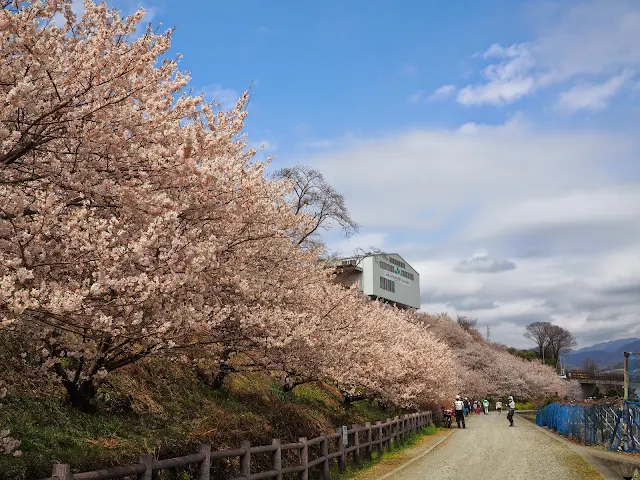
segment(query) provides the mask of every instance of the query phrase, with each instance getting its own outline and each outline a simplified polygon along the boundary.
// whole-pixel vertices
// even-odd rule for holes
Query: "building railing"
[[[596,373],[574,370],[568,372],[567,377],[573,380],[592,380],[624,382],[624,373]],[[630,375],[629,380],[631,382],[640,382],[640,376],[636,375]]]

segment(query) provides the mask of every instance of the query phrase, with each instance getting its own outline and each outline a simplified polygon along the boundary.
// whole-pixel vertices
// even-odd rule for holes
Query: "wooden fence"
[[[358,464],[362,458],[371,458],[373,451],[382,452],[391,448],[394,443],[402,441],[409,433],[433,424],[433,413],[428,411],[388,419],[384,422],[367,423],[363,426],[353,425],[351,429],[344,427],[337,429],[335,433],[328,433],[313,439],[299,438],[297,442],[284,444],[278,439],[273,439],[271,445],[251,446],[249,441],[242,442],[239,449],[212,451],[210,445],[200,445],[197,453],[185,456],[161,460],[156,460],[150,455],[146,454],[141,456],[138,464],[122,467],[117,467],[104,470],[72,474],[70,464],[56,464],[53,468],[52,476],[43,480],[110,480],[132,477],[141,480],[152,480],[155,472],[176,467],[197,466],[197,473],[194,478],[198,480],[210,480],[212,464],[217,460],[239,458],[240,475],[232,480],[254,480],[272,478],[282,480],[284,475],[290,477],[292,473],[299,479],[321,478],[328,480],[331,464],[334,459],[340,471],[344,471],[347,461],[351,460],[354,464]],[[271,454],[271,470],[259,472],[253,471],[251,457],[256,454]],[[295,456],[297,464],[287,465],[282,452],[299,452]]]

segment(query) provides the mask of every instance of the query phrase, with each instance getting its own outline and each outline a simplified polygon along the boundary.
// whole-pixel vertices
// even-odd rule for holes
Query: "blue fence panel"
[[[615,405],[610,404],[594,405],[564,405],[556,402],[538,409],[536,416],[536,424],[556,431],[561,435],[578,440],[588,445],[606,445],[612,450],[623,450],[627,452],[640,452],[640,401],[625,401],[621,409]]]
[[[623,450],[627,452],[640,452],[640,401],[625,401],[622,408],[612,404],[590,405],[576,405],[550,404],[537,410],[536,419],[537,425],[547,427],[564,436],[569,437],[589,445],[606,445],[612,450]]]
[[[640,452],[640,401],[626,401],[622,410],[619,425],[615,432],[615,445],[616,449],[621,449],[627,452]]]

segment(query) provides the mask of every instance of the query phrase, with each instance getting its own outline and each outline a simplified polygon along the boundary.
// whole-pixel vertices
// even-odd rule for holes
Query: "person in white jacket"
[[[502,403],[499,399],[497,402],[496,400],[496,411],[499,413],[497,414],[501,414],[502,410]]]
[[[465,424],[464,411],[464,403],[458,394],[454,402],[454,407],[455,417],[458,428],[460,428],[460,424],[462,423],[462,428],[466,428]]]
[[[507,416],[507,420],[508,419],[510,423],[509,427],[514,427],[513,417],[515,412],[515,402],[513,398],[514,397],[509,395],[507,405],[508,403],[509,412]]]

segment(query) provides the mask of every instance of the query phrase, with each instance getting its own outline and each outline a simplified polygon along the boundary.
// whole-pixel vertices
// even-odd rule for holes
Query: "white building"
[[[361,257],[346,258],[337,260],[334,264],[339,282],[347,286],[359,281],[359,289],[365,294],[374,299],[380,298],[401,308],[409,308],[418,309],[420,305],[420,295],[419,274],[400,255],[393,253],[388,254],[380,253],[376,254],[368,254]]]

